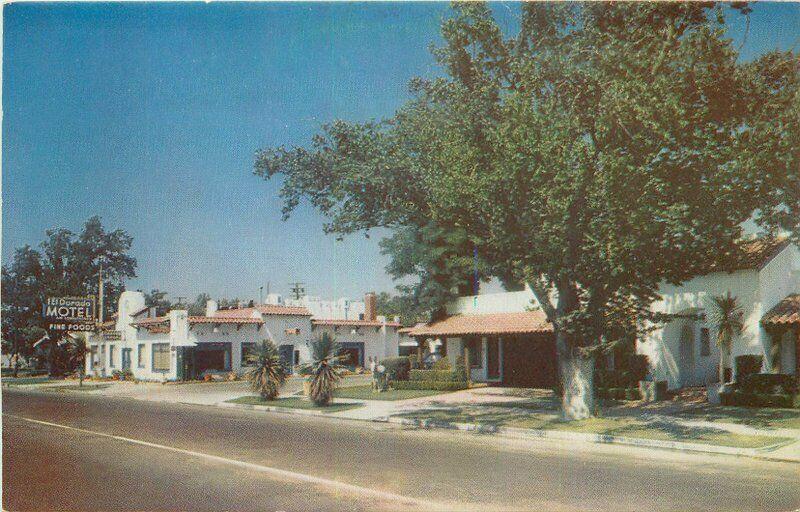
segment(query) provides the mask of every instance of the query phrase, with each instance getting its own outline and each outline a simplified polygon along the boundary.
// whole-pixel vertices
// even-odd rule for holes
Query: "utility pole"
[[[104,319],[104,289],[103,270],[103,266],[101,262],[100,266],[99,273],[98,296],[99,294],[99,310],[98,315],[99,323],[102,324]]]
[[[263,299],[263,287],[262,285],[259,289],[259,305],[263,305],[264,304]]]
[[[303,287],[304,283],[302,282],[293,282],[289,283],[291,287],[290,290],[294,295],[295,299],[298,300],[305,294],[305,288]]]
[[[187,297],[183,296],[178,296],[177,299],[177,306],[181,306],[182,304],[183,299],[187,299]]]

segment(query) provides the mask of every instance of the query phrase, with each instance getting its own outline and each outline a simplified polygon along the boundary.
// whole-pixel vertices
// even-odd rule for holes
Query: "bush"
[[[453,371],[452,365],[448,357],[443,357],[438,360],[433,364],[432,369],[439,371]]]
[[[627,388],[625,394],[625,398],[628,400],[641,400],[641,394],[638,388]]]
[[[787,394],[774,394],[748,393],[738,390],[720,393],[720,401],[722,405],[731,406],[758,407],[792,408],[796,404],[794,396]]]
[[[753,394],[780,394],[793,395],[798,393],[798,382],[795,376],[784,374],[767,374],[758,373],[748,375],[737,382],[736,389],[744,393]]]
[[[392,357],[381,360],[380,364],[386,368],[385,373],[389,380],[393,381],[408,380],[410,370],[411,366],[409,357]]]
[[[749,375],[758,374],[762,368],[763,358],[761,355],[748,354],[737,356],[735,358],[736,378],[738,383],[746,379]]]
[[[627,380],[626,384],[631,385],[636,385],[639,381],[644,380],[649,371],[649,362],[647,356],[642,354],[631,354],[623,366],[627,368]]]
[[[116,380],[133,380],[134,376],[132,371],[129,368],[124,370],[114,370],[112,373],[112,378]]]
[[[454,382],[456,381],[404,381],[394,381],[392,384],[392,388],[398,390],[426,390],[449,391],[455,391],[465,389],[467,388],[466,382],[462,381]]]
[[[453,371],[429,370],[415,370],[411,369],[409,373],[409,380],[414,381],[429,381],[452,382],[460,382],[465,380],[464,375],[460,375]]]
[[[626,388],[609,388],[608,393],[608,397],[611,399],[624,400],[626,396]]]

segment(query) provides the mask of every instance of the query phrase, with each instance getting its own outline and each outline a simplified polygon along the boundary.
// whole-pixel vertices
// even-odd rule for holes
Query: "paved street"
[[[512,509],[526,510],[793,510],[800,507],[800,465],[721,456],[683,454],[619,447],[572,447],[568,449],[551,442],[514,440],[451,432],[406,430],[385,425],[157,402],[143,402],[130,399],[3,389],[3,507],[7,510],[282,510]]]

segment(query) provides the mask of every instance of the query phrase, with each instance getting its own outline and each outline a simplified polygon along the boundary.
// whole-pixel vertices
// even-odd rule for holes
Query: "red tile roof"
[[[328,319],[312,319],[312,325],[331,326],[366,326],[379,327],[385,325],[388,327],[401,327],[402,324],[395,322],[388,322],[361,320]]]
[[[202,316],[190,316],[188,319],[189,324],[264,324],[263,320],[257,318],[233,317],[226,317],[216,316],[212,317]]]
[[[775,325],[779,325],[800,324],[800,294],[792,294],[783,299],[766,313],[761,320],[762,324]]]
[[[473,315],[459,314],[431,323],[420,326],[415,326],[409,333],[413,336],[456,336],[481,334],[485,335],[500,334],[546,333],[553,331],[552,325],[547,321],[543,312],[539,311],[478,314]]]
[[[135,326],[139,326],[156,325],[164,323],[169,323],[169,316],[161,316],[159,317],[152,317],[144,318],[132,321],[131,325]]]
[[[255,311],[264,315],[280,315],[303,316],[312,316],[307,308],[303,307],[288,306],[267,304],[253,307],[222,310],[217,311],[215,316],[220,317],[238,317],[236,318],[251,317]]]

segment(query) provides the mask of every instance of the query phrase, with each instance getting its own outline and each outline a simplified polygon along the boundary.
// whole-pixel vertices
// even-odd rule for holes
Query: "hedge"
[[[737,382],[735,389],[742,392],[750,394],[776,394],[793,395],[798,393],[798,382],[796,376],[785,374],[769,374],[756,373],[747,376]]]
[[[400,380],[396,381],[393,381],[391,385],[394,390],[426,390],[449,391],[454,391],[467,389],[467,385],[466,382],[442,381],[407,381]]]
[[[466,380],[464,374],[460,375],[454,371],[434,370],[411,370],[409,373],[409,380],[414,381],[427,381],[450,382],[462,382]]]
[[[407,380],[409,376],[409,372],[411,367],[411,363],[408,357],[392,357],[381,360],[380,364],[386,368],[385,375],[391,380]]]
[[[720,393],[720,401],[722,405],[733,406],[789,408],[800,406],[800,397],[796,397],[788,394],[771,394],[749,393],[738,391]]]
[[[740,382],[746,379],[750,375],[759,373],[762,366],[763,358],[761,355],[747,354],[745,355],[735,356],[736,379]]]

